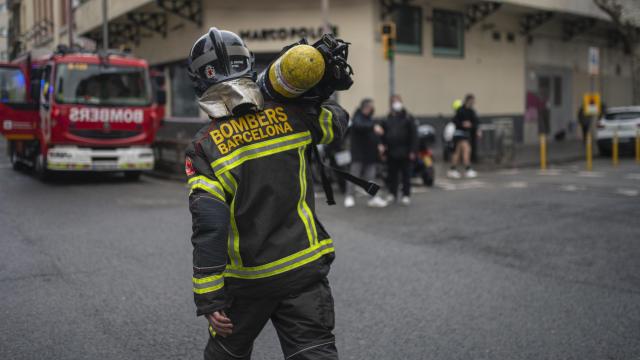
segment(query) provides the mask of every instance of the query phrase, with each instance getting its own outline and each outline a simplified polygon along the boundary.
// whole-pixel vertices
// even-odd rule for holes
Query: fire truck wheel
[[[50,179],[51,177],[51,173],[46,167],[46,160],[42,154],[39,154],[36,159],[34,167],[36,177],[42,181],[46,181]]]
[[[12,142],[10,142],[9,147],[9,157],[11,165],[13,170],[18,171],[22,170],[24,168],[23,165],[18,159],[15,148],[15,144]]]
[[[140,179],[141,173],[142,172],[136,171],[129,171],[124,173],[126,179],[130,181],[137,181]]]

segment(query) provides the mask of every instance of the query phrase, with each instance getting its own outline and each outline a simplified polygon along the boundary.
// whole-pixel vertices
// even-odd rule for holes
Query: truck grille
[[[119,139],[132,137],[140,134],[142,132],[138,130],[130,131],[132,130],[109,130],[111,131],[95,130],[70,129],[70,133],[74,135],[86,138],[101,139]]]

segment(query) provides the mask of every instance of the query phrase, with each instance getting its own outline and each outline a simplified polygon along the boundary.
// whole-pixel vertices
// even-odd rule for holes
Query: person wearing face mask
[[[385,154],[387,165],[388,178],[387,183],[389,190],[389,195],[388,202],[394,202],[397,198],[399,178],[402,177],[402,194],[401,203],[406,206],[410,204],[411,186],[410,181],[411,177],[412,161],[415,160],[418,142],[417,129],[414,118],[407,112],[399,95],[395,95],[391,97],[391,110],[383,124],[384,133],[382,138],[385,148]]]
[[[378,155],[380,143],[380,138],[384,133],[383,127],[373,121],[374,107],[373,100],[368,98],[363,100],[353,116],[350,128],[351,154],[352,161],[349,172],[356,176],[360,176],[369,181],[374,181],[376,173],[376,164],[378,160]],[[355,206],[355,191],[353,183],[348,182],[346,196],[344,202],[344,206],[348,208]],[[386,207],[388,202],[376,195],[371,197],[367,204],[370,207]]]

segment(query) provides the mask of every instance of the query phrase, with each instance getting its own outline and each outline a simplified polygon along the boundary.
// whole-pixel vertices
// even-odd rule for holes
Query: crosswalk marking
[[[564,191],[572,192],[584,190],[587,188],[583,186],[579,186],[572,184],[568,184],[566,185],[562,185],[561,188]]]
[[[586,171],[580,171],[577,175],[581,177],[590,178],[600,178],[604,177],[604,174],[600,172]]]
[[[635,180],[640,180],[640,173],[632,173],[625,176],[626,179]]]
[[[536,173],[539,175],[544,176],[558,176],[562,174],[562,171],[558,169],[548,169],[546,170],[540,170]]]
[[[527,182],[523,181],[512,181],[505,184],[506,189],[507,188],[511,188],[518,189],[526,188],[530,185]]]
[[[616,193],[622,195],[634,197],[634,196],[638,196],[640,193],[640,191],[636,189],[630,189],[618,188],[620,189],[616,189]]]

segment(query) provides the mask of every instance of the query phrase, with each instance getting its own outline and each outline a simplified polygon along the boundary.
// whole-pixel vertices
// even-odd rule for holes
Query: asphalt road
[[[337,257],[330,276],[336,302],[338,346],[342,359],[640,359],[640,167],[627,159],[616,169],[600,159],[593,174],[580,172],[581,165],[567,165],[542,173],[534,169],[502,171],[482,175],[478,180],[440,181],[435,189],[417,189],[411,207],[365,208],[363,198],[354,209],[319,205],[319,213],[336,241]],[[114,177],[68,177],[45,185],[26,173],[14,172],[2,156],[0,168],[0,359],[200,359],[207,336],[205,320],[196,317],[191,294],[190,224],[184,184],[145,177],[137,183]],[[255,344],[254,359],[281,359],[275,333],[270,324]]]

